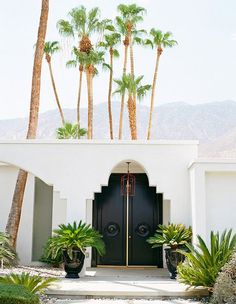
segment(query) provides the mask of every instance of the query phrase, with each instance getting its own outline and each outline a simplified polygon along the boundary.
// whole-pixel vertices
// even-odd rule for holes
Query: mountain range
[[[152,139],[174,139],[178,140],[189,139],[196,139],[200,141],[199,150],[200,156],[219,157],[236,157],[236,101],[223,101],[221,102],[212,102],[201,104],[192,105],[182,102],[176,102],[158,106],[154,109],[153,120]],[[8,120],[0,120],[0,139],[24,139],[26,133],[28,118],[17,118]],[[40,114],[38,132],[37,138],[51,139],[56,137],[56,128],[60,126],[60,118],[57,110],[53,110]],[[107,103],[102,103],[94,106],[94,138],[99,139],[105,139],[109,138]],[[137,108],[138,134],[138,138],[142,139],[146,139],[149,107],[139,104]],[[112,106],[115,138],[118,133],[119,114],[120,106],[118,102],[114,102]],[[76,109],[64,109],[64,113],[67,121],[76,122]],[[124,117],[124,139],[129,139],[129,131],[127,110],[125,110]],[[87,108],[81,108],[81,126],[86,128],[87,122]]]

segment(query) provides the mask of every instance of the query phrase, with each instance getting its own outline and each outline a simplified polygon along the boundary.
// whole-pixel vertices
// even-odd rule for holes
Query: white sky
[[[169,102],[184,101],[190,103],[198,103],[231,99],[236,101],[236,0],[135,0],[137,4],[145,6],[148,12],[144,22],[140,27],[149,29],[152,27],[159,28],[164,31],[171,30],[180,45],[164,52],[161,60],[156,103],[163,104]],[[0,35],[1,39],[0,48],[0,119],[28,116],[30,96],[33,54],[39,19],[41,0],[10,0],[1,2],[0,13]],[[56,28],[56,22],[62,18],[66,18],[69,10],[82,4],[88,7],[99,6],[102,12],[102,17],[110,18],[116,15],[116,6],[123,1],[111,0],[89,0],[85,1],[65,0],[51,0],[47,37],[47,40],[61,40]],[[68,47],[65,51],[55,56],[53,61],[54,71],[62,106],[68,108],[76,108],[78,74],[74,69],[65,69],[65,61],[70,58]],[[151,50],[145,50],[135,47],[135,65],[136,75],[145,74],[145,83],[151,83],[155,56]],[[42,112],[56,108],[48,72],[48,68],[44,60],[42,79],[41,103],[40,110]],[[94,103],[106,102],[108,73],[101,73],[103,75],[94,79]],[[115,71],[116,77],[120,77],[123,58],[123,52],[121,57],[116,63]],[[81,106],[85,107],[87,103],[85,89]],[[149,96],[142,102],[149,105]],[[131,3],[135,2],[126,0],[125,3]]]

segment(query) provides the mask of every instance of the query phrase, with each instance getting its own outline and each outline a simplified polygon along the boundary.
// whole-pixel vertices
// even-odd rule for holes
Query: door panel
[[[98,257],[98,264],[105,265],[125,265],[125,234],[126,228],[124,214],[124,210],[125,206],[123,197],[120,194],[120,185],[118,176],[113,176],[110,180],[109,187],[103,187],[101,194],[96,194],[95,201],[96,199],[98,222],[98,229],[103,236],[106,248],[106,254],[102,257]]]
[[[129,198],[129,244],[128,261],[130,266],[135,265],[140,265],[144,266],[153,265],[162,267],[162,249],[151,249],[151,247],[146,241],[149,236],[153,235],[158,224],[162,222],[162,195],[156,193],[156,187],[149,187],[148,180],[146,174],[135,174],[136,178],[135,196]],[[93,225],[103,236],[106,247],[106,254],[102,257],[95,257],[93,265],[115,265],[126,266],[126,197],[121,196],[120,190],[120,182],[121,174],[112,174],[110,178],[108,187],[102,187],[102,193],[95,194],[93,217]]]
[[[129,241],[129,265],[156,265],[157,261],[157,252],[151,248],[149,244],[146,242],[147,238],[154,234],[155,229],[157,224],[157,202],[156,189],[153,187],[149,187],[147,179],[145,175],[137,175],[136,180],[136,189],[135,196],[130,198],[129,231],[130,236]]]

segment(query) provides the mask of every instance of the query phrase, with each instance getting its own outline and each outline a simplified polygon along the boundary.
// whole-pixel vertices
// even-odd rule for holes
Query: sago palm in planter
[[[184,261],[185,256],[177,250],[180,249],[184,250],[187,243],[191,242],[192,236],[192,231],[191,227],[187,228],[182,224],[170,224],[168,225],[159,225],[154,236],[149,238],[147,242],[151,244],[153,249],[154,248],[160,247],[164,246],[166,259],[167,267],[169,271],[171,279],[175,279],[177,274],[177,267],[180,262]]]
[[[78,224],[75,222],[72,224],[65,225],[63,224],[59,225],[59,229],[54,230],[54,235],[51,239],[47,253],[49,257],[56,258],[61,251],[63,255],[64,267],[67,274],[65,278],[79,278],[78,274],[79,274],[83,267],[85,255],[86,248],[91,247],[95,248],[101,256],[105,253],[105,246],[101,235],[88,224],[84,223],[83,224],[81,220]]]

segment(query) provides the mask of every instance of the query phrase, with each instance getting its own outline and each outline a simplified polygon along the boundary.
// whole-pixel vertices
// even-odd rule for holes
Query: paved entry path
[[[193,301],[183,300],[171,300],[161,301],[156,299],[181,299],[179,298],[186,299],[205,296],[209,293],[205,289],[193,288],[188,289],[188,286],[181,284],[174,280],[170,280],[166,269],[146,269],[142,270],[138,269],[100,269],[87,269],[86,276],[79,279],[61,279],[52,286],[46,292],[49,297],[61,299],[61,303],[58,299],[57,304],[72,303],[77,304],[88,304],[105,304],[109,303],[113,304],[157,304],[161,303],[168,304],[183,304],[194,303]],[[71,299],[71,302],[66,302],[64,299]]]
[[[191,300],[176,299],[168,300],[141,300],[143,299],[138,300],[126,299],[128,300],[122,299],[124,300],[112,299],[85,299],[83,300],[73,300],[75,301],[69,300],[58,300],[57,299],[56,304],[203,304],[202,302]]]

